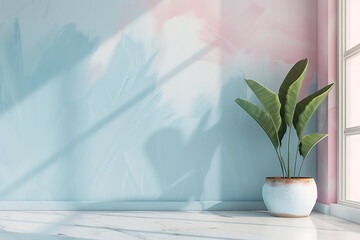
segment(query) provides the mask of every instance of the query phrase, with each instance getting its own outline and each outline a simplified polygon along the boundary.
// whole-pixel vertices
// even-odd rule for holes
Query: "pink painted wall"
[[[318,146],[318,176],[317,180],[318,188],[318,202],[326,204],[335,203],[337,202],[337,119],[336,84],[326,102],[322,104],[319,112],[318,123],[318,130],[321,132],[328,133],[328,138],[321,142]],[[317,16],[318,20],[317,33],[317,59],[318,81],[320,88],[332,83],[337,83],[337,0],[318,0],[317,5]]]

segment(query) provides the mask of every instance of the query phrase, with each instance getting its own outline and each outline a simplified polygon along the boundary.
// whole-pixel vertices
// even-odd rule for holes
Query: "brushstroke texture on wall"
[[[216,200],[223,201],[246,200],[261,200],[261,187],[266,176],[281,175],[274,150],[260,127],[233,102],[236,97],[257,101],[244,82],[245,78],[257,80],[276,91],[291,66],[300,59],[308,57],[310,62],[308,73],[300,97],[316,90],[317,83],[316,34],[316,2],[311,0],[298,1],[280,0],[267,1],[253,0],[238,1],[232,0],[136,0],[74,1],[46,0],[20,1],[0,0],[0,200],[80,201],[161,200],[190,201],[195,200]],[[304,175],[316,176],[316,153],[314,149],[304,166]],[[307,131],[316,131],[316,119],[313,118]]]

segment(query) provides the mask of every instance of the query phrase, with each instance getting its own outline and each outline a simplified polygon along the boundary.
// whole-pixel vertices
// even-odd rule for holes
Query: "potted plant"
[[[327,134],[314,133],[302,135],[310,119],[318,107],[328,94],[333,87],[333,83],[310,95],[297,103],[299,94],[306,72],[308,65],[308,59],[303,59],[296,63],[291,69],[280,86],[278,95],[254,80],[245,80],[247,84],[261,102],[263,107],[246,100],[238,98],[234,101],[243,108],[263,129],[269,138],[274,148],[281,167],[282,177],[267,177],[262,190],[262,194],[265,204],[271,215],[285,217],[305,217],[309,215],[315,204],[317,197],[317,190],[315,182],[313,178],[301,176],[301,170],[304,162],[311,149],[319,142],[327,136]],[[291,166],[290,156],[291,136],[291,130],[296,130],[298,144],[297,145],[296,154],[293,166]],[[283,157],[282,150],[282,141],[287,131],[288,131],[287,159]],[[301,164],[298,160],[298,154],[302,157]]]

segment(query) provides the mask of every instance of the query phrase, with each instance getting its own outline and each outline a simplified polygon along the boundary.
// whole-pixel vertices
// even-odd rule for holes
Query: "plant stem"
[[[298,176],[299,178],[302,168],[305,158],[303,158],[299,171]]]
[[[282,155],[281,148],[281,144],[278,133],[276,136],[277,136],[277,139],[279,146],[278,146],[280,154],[280,158],[279,155],[279,154],[277,150],[278,149],[275,149],[279,159],[282,170],[283,178],[285,177],[284,174],[284,169],[286,169],[285,166],[284,161]],[[275,126],[275,124],[272,118],[271,119],[271,120],[274,126]]]
[[[294,170],[294,178],[296,175],[296,170],[297,160],[299,149],[300,141],[299,139],[296,153],[295,161]]]
[[[285,172],[285,175],[287,175],[287,173],[284,161],[282,154],[281,148],[281,144],[279,148],[280,155],[282,162],[283,167]]]
[[[288,144],[288,178],[292,178],[290,176],[290,149],[291,135],[291,131],[292,129],[290,125],[289,135]]]
[[[277,150],[278,149],[275,149],[278,157],[279,159],[280,164],[282,172],[282,176],[284,179],[284,170],[283,166],[282,161]]]

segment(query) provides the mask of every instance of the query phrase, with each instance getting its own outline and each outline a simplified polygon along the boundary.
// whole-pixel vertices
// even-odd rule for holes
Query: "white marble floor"
[[[305,240],[319,240],[323,239],[330,240],[355,240],[360,239],[360,225],[315,212],[308,218],[302,218],[292,219],[271,217],[267,212],[259,211],[223,211],[201,212],[106,212],[64,211],[1,211],[0,216],[0,239],[44,240],[97,239],[105,240],[110,239],[122,240],[135,239],[182,239],[187,240],[200,239],[209,240],[218,239],[233,240],[248,239]]]

